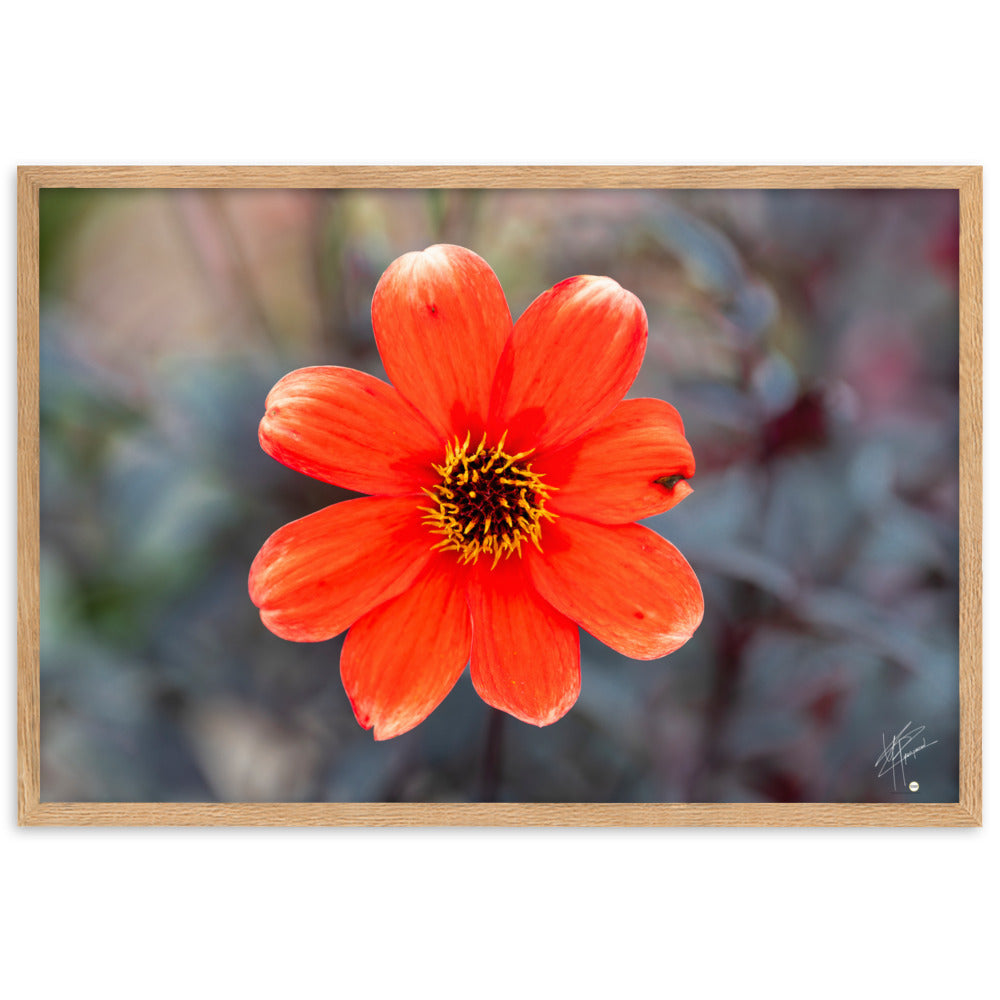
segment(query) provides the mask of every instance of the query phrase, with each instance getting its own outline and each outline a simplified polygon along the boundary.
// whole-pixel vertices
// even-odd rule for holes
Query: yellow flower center
[[[544,508],[553,488],[543,485],[540,473],[533,472],[531,465],[523,462],[534,449],[514,454],[505,452],[506,431],[494,448],[487,447],[485,433],[475,449],[470,451],[470,436],[447,445],[444,464],[432,466],[442,480],[431,489],[423,489],[434,505],[420,508],[427,513],[424,521],[433,533],[444,536],[433,548],[458,553],[460,563],[474,563],[482,556],[492,557],[492,569],[500,559],[521,554],[522,543],[527,539],[541,551],[540,539],[543,520],[555,520],[555,516]]]

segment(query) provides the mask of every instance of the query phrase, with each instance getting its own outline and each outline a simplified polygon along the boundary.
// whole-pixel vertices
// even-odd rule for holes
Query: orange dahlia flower
[[[688,640],[703,618],[703,596],[695,573],[673,545],[635,521],[667,510],[688,495],[695,464],[678,412],[655,398],[622,400],[640,368],[647,337],[646,314],[639,300],[608,277],[580,276],[567,279],[537,298],[514,325],[498,278],[482,258],[462,247],[440,245],[399,257],[384,273],[374,293],[372,316],[376,343],[392,385],[362,372],[338,367],[311,367],[285,375],[268,395],[258,437],[265,452],[295,470],[367,496],[338,503],[279,528],[265,543],[249,570],[249,593],[268,629],[289,641],[322,641],[349,629],[341,653],[341,677],[358,722],[383,740],[407,732],[438,706],[471,660],[471,681],[484,702],[541,727],[560,719],[578,698],[581,680],[578,625],[626,656],[649,660],[672,652]]]

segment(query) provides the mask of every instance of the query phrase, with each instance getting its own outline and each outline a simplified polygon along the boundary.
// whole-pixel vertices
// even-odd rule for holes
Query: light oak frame
[[[982,477],[982,168],[977,166],[741,166],[719,167],[606,166],[471,167],[467,166],[238,166],[20,166],[17,187],[18,489],[18,820],[21,825],[136,826],[150,825],[299,826],[887,826],[979,826],[982,822],[982,619],[981,592]],[[57,803],[40,801],[39,556],[39,193],[42,188],[779,188],[942,188],[958,190],[960,209],[960,640],[959,694],[960,702],[959,802],[943,804],[732,804],[698,803],[615,804],[177,803]]]

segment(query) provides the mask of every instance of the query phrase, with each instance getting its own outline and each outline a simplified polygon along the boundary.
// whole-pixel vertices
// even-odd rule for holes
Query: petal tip
[[[404,734],[414,728],[416,724],[403,726],[385,725],[374,725],[369,724],[365,729],[371,729],[374,742],[385,742]]]
[[[576,703],[579,696],[579,688],[577,688],[567,700],[562,704],[553,708],[551,711],[541,718],[523,720],[539,728],[545,728],[554,724],[564,718]]]

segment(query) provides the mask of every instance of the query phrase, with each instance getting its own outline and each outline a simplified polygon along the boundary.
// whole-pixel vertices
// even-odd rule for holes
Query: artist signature
[[[937,739],[928,743],[922,735],[926,727],[922,726],[911,729],[912,722],[908,722],[887,744],[885,732],[882,737],[882,750],[875,762],[878,778],[891,773],[894,791],[897,787],[897,776],[902,786],[906,787],[905,762],[913,758],[922,750],[937,743]],[[920,745],[912,745],[920,738]]]

